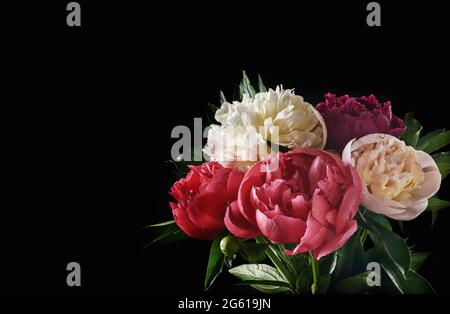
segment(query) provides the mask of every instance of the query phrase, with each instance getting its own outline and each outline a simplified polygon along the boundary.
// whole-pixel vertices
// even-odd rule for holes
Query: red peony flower
[[[344,165],[341,159],[335,154],[311,148],[299,148],[277,156],[279,164],[277,170],[270,172],[262,172],[262,167],[273,162],[275,157],[258,162],[249,169],[245,175],[240,187],[237,201],[233,202],[228,209],[225,218],[225,225],[235,236],[247,238],[263,235],[276,244],[295,243],[295,248],[285,253],[292,255],[310,251],[317,260],[343,246],[357,228],[357,224],[354,219],[361,197],[361,191],[362,187],[360,177],[353,167]]]
[[[170,206],[176,223],[185,233],[192,237],[200,239],[212,239],[217,235],[225,228],[224,221],[224,217],[228,204],[236,200],[238,189],[244,174],[236,170],[225,168],[216,162],[208,162],[198,166],[190,166],[191,170],[186,177],[178,181],[172,186],[170,194],[176,199],[177,203],[170,202]]]
[[[384,133],[399,137],[405,129],[404,121],[392,114],[391,105],[390,101],[387,101],[382,104],[378,102],[375,96],[371,95],[367,97],[363,96],[358,98],[350,97],[346,95],[338,97],[334,94],[329,93],[325,95],[325,102],[321,102],[315,107],[323,115],[328,132],[327,147],[341,151],[350,140],[374,133]]]

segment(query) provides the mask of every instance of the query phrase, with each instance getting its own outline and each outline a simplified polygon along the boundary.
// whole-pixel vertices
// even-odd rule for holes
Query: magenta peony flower
[[[315,108],[323,115],[328,132],[327,148],[335,149],[341,152],[345,146],[350,140],[374,133],[383,133],[398,137],[401,135],[405,128],[403,120],[392,114],[391,105],[390,100],[380,104],[374,95],[364,96],[357,98],[346,95],[338,97],[334,94],[329,93],[325,95],[325,102],[320,102]]]

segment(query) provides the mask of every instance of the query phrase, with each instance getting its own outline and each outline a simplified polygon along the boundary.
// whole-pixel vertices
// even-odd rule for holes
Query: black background
[[[4,16],[14,16],[3,29],[7,36],[5,63],[8,67],[4,88],[5,133],[6,150],[4,204],[2,208],[1,229],[0,292],[57,292],[68,293],[101,292],[201,293],[210,242],[190,239],[167,247],[140,249],[151,239],[149,233],[136,231],[145,225],[171,219],[168,191],[175,179],[166,161],[170,159],[171,131],[175,125],[192,126],[194,117],[206,117],[208,102],[218,103],[219,90],[230,96],[244,69],[254,80],[258,72],[270,88],[280,84],[295,90],[311,103],[317,104],[327,91],[358,96],[372,93],[382,100],[391,99],[394,112],[400,116],[413,110],[427,131],[448,126],[448,35],[442,3],[422,2],[380,1],[382,9],[382,27],[372,29],[365,24],[367,1],[341,2],[248,1],[180,2],[170,1],[163,4],[99,1],[79,1],[82,7],[82,28],[66,27],[66,2],[42,3],[37,2],[4,10]],[[444,211],[439,216],[434,228],[430,228],[431,217],[427,212],[405,226],[410,245],[416,243],[416,250],[433,252],[420,273],[441,293],[450,292],[447,282],[450,278],[445,257],[448,244],[450,213]],[[82,269],[82,288],[66,287],[66,264],[71,261],[80,262]],[[224,274],[209,293],[231,292],[233,280]],[[439,196],[449,198],[443,187]]]

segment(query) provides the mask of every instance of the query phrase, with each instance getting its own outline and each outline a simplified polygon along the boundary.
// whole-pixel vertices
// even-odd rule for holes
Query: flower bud
[[[221,240],[220,244],[220,248],[222,252],[223,252],[225,256],[232,256],[236,254],[238,252],[241,245],[241,240],[237,238],[232,235],[228,235]]]

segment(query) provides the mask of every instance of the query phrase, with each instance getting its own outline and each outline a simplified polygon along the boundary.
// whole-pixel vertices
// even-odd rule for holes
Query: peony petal
[[[306,229],[305,233],[301,239],[300,244],[296,246],[293,250],[286,250],[285,253],[289,255],[294,255],[305,252],[311,251],[315,249],[319,248],[326,239],[328,232],[327,228],[323,227],[319,222],[314,219],[310,213],[306,222]]]
[[[256,220],[259,228],[263,234],[265,236],[270,240],[275,243],[279,244],[295,242],[299,241],[305,232],[306,226],[305,222],[300,219],[286,216],[282,215],[275,215],[269,218],[266,211],[265,213],[258,210],[256,213]]]
[[[316,110],[313,106],[310,106],[310,108],[317,118],[322,128],[323,135],[322,144],[319,148],[318,146],[319,149],[323,149],[325,146],[327,142],[328,132],[326,124],[323,117],[319,112],[320,111]]]
[[[414,219],[426,209],[428,205],[428,201],[426,200],[422,200],[418,202],[413,204],[404,211],[400,213],[395,215],[391,215],[390,217],[396,220],[401,220],[406,221]]]
[[[213,238],[219,234],[224,229],[219,225],[210,225],[206,227],[208,228],[203,228],[192,222],[188,216],[184,208],[180,208],[180,207],[173,203],[171,204],[173,216],[176,223],[185,233],[191,237],[202,240],[208,240]]]
[[[297,218],[301,218],[302,220],[306,220],[311,207],[310,203],[308,200],[307,201],[303,195],[297,195],[297,196],[293,198],[291,202],[292,206],[292,216],[293,216]]]
[[[429,154],[425,152],[420,150],[416,150],[416,154],[417,160],[425,172],[426,171],[438,170],[438,168],[435,161],[434,160]]]
[[[388,205],[393,203],[389,200],[385,200],[379,199],[375,197],[370,193],[365,185],[363,185],[362,190],[362,197],[361,204],[366,208],[375,213],[385,215],[389,217],[402,213],[406,209],[399,208]]]
[[[348,221],[345,227],[341,233],[335,236],[331,239],[331,241],[326,244],[321,248],[315,252],[314,257],[318,260],[322,257],[327,255],[337,250],[343,246],[352,235],[356,232],[357,228],[357,222],[354,220],[350,220],[352,221]]]
[[[340,206],[338,212],[336,220],[336,233],[338,234],[342,232],[346,225],[348,221],[352,219],[355,215],[360,202],[361,196],[357,186],[350,186],[345,192]]]
[[[233,169],[229,175],[227,183],[227,198],[230,203],[236,200],[237,198],[237,194],[241,183],[245,173],[236,169]]]
[[[233,202],[228,208],[225,215],[224,221],[226,226],[228,230],[236,236],[243,238],[252,238],[261,235],[261,233],[256,224],[255,224],[248,220],[242,215],[237,203],[238,202]]]
[[[333,209],[333,210],[328,211],[325,216],[326,221],[331,224],[335,225],[336,223],[337,214],[337,210]]]
[[[261,171],[261,162],[258,162],[249,169],[245,175],[238,192],[238,201],[239,209],[241,213],[247,220],[251,221],[255,221],[255,210],[252,205],[248,196],[250,195],[251,189],[255,186],[260,186],[264,184],[265,180],[265,173]]]
[[[355,139],[351,139],[346,145],[342,153],[342,160],[344,163],[345,164],[350,165],[354,167],[355,165],[355,163],[351,155],[352,151],[352,146],[355,141]]]
[[[309,171],[309,175],[310,193],[313,194],[317,186],[317,183],[321,180],[326,176],[326,165],[323,160],[320,156],[316,156],[314,160]]]
[[[437,170],[437,171],[424,172],[424,180],[421,184],[420,188],[416,190],[414,190],[411,194],[411,200],[414,201],[418,201],[422,199],[427,199],[431,197],[438,192],[439,189],[441,184],[441,175],[439,171]]]
[[[332,209],[326,198],[322,195],[316,192],[313,196],[312,201],[312,207],[311,211],[312,215],[322,226],[326,227],[328,224],[327,220],[325,218],[326,214]]]

